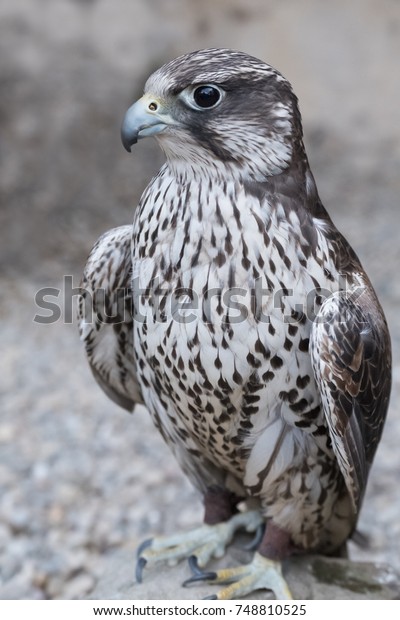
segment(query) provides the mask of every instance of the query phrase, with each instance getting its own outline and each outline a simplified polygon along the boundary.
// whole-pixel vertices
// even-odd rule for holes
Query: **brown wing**
[[[80,336],[84,344],[89,364],[95,379],[110,399],[129,411],[133,410],[135,403],[142,403],[140,390],[136,377],[136,370],[134,356],[131,276],[132,272],[131,261],[131,244],[132,226],[123,226],[109,231],[100,237],[91,251],[85,267],[81,285],[82,292],[79,303],[78,314]]]
[[[390,340],[386,322],[378,301],[369,282],[355,291],[336,293],[324,301],[313,327],[310,341],[314,374],[322,396],[324,412],[329,429],[332,445],[352,501],[355,513],[359,512],[367,481],[368,474],[383,428],[388,406],[391,384],[391,355]]]

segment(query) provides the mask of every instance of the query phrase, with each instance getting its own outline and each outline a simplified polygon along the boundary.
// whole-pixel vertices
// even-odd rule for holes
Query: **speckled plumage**
[[[113,230],[98,241],[86,267],[83,286],[90,289],[106,285],[109,302],[121,284],[126,290],[125,300],[134,299],[134,323],[131,314],[117,325],[85,322],[85,305],[81,305],[81,332],[95,377],[111,398],[128,408],[141,397],[185,473],[205,496],[216,489],[238,498],[253,498],[264,518],[290,534],[291,543],[299,549],[330,553],[340,548],[354,530],[374,453],[379,440],[388,404],[390,385],[390,341],[382,310],[358,258],[335,227],[321,204],[304,149],[300,114],[290,84],[272,67],[241,53],[228,50],[203,50],[171,61],[150,77],[145,88],[146,101],[157,102],[157,119],[167,119],[156,137],[168,160],[143,194],[132,226]],[[193,85],[217,85],[223,94],[219,104],[207,110],[193,108]],[[111,333],[112,346],[100,348],[104,333]]]

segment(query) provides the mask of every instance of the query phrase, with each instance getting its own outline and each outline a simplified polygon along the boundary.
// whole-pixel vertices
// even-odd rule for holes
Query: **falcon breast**
[[[208,49],[181,56],[160,68],[147,80],[144,96],[128,110],[122,128],[122,141],[128,150],[139,140],[153,135],[166,155],[166,163],[144,191],[130,229],[124,227],[98,244],[85,270],[85,283],[94,288],[103,272],[110,306],[116,289],[115,273],[125,281],[127,296],[133,299],[133,313],[116,323],[85,321],[85,307],[81,307],[82,335],[95,375],[109,395],[129,408],[141,398],[186,475],[204,496],[207,523],[227,519],[230,511],[217,497],[229,498],[230,508],[243,499],[251,499],[266,522],[287,533],[289,542],[283,551],[277,541],[272,555],[283,556],[289,547],[332,554],[340,548],[355,528],[372,460],[382,432],[390,391],[390,342],[384,315],[371,285],[354,251],[335,227],[321,203],[303,144],[301,119],[296,98],[288,81],[274,68],[246,54],[230,50]],[[259,549],[268,556],[272,541]],[[102,345],[106,331],[108,346]]]

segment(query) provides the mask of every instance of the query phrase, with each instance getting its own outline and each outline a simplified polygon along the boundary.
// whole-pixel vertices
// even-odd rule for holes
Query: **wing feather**
[[[131,246],[132,226],[124,226],[110,230],[100,237],[91,251],[85,267],[81,284],[81,293],[78,310],[79,331],[94,378],[110,399],[125,409],[132,411],[136,403],[142,403],[142,398],[136,376],[133,341],[133,325],[131,277],[132,273],[131,254]]]
[[[367,481],[368,474],[383,428],[388,406],[391,384],[391,351],[388,330],[383,313],[371,286],[367,282],[361,293],[343,292],[336,293],[324,301],[312,329],[310,342],[314,374],[322,396],[324,412],[328,426],[333,448],[351,498],[355,513],[359,512]]]

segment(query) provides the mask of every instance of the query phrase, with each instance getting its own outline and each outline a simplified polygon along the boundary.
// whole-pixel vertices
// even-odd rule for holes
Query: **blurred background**
[[[400,262],[399,223],[400,163],[400,0],[337,0],[331,3],[315,0],[25,0],[2,0],[0,7],[0,310],[1,314],[0,527],[0,598],[84,598],[90,596],[109,554],[118,546],[133,548],[144,537],[198,524],[202,517],[202,506],[142,409],[130,416],[107,400],[90,375],[69,306],[58,299],[63,316],[52,325],[33,321],[35,314],[47,315],[35,305],[35,293],[44,287],[62,288],[63,277],[70,274],[76,287],[87,255],[100,233],[113,226],[130,223],[140,194],[164,160],[154,141],[141,142],[129,157],[120,144],[119,129],[126,108],[140,95],[147,76],[167,60],[190,50],[211,46],[241,49],[275,65],[292,83],[300,101],[309,158],[325,207],[361,258],[380,297],[390,323],[394,350],[394,385],[389,418],[372,473],[359,527],[371,539],[367,550],[351,545],[352,558],[388,562],[400,570],[400,496],[396,479],[400,472],[399,340]]]

